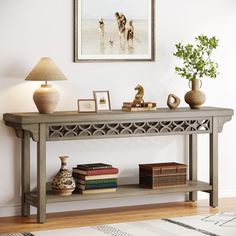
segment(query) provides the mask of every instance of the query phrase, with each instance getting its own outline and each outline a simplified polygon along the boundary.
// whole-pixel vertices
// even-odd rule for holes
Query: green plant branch
[[[217,75],[218,64],[212,61],[211,60],[212,51],[218,46],[218,41],[215,37],[209,38],[203,35],[199,35],[199,36],[195,38],[196,42],[196,47],[192,44],[183,45],[181,42],[175,45],[177,50],[173,55],[183,60],[183,67],[175,67],[175,70],[180,76],[190,80],[200,78],[206,77],[215,78]]]

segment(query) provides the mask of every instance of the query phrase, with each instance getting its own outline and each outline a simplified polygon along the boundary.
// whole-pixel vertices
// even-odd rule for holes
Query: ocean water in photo
[[[120,39],[118,27],[116,20],[104,20],[104,36],[99,30],[99,25],[98,20],[83,20],[82,23],[81,35],[82,35],[81,39],[82,45],[81,50],[83,55],[117,55],[148,54],[148,21],[144,20],[133,20],[134,31],[134,35],[133,44],[131,41],[127,42],[127,29],[125,35],[125,40],[122,36]],[[128,27],[128,21],[126,25]]]

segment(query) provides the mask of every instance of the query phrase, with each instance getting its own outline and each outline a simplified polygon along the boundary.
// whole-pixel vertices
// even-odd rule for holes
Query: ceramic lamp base
[[[42,84],[40,88],[39,88],[34,92],[33,99],[39,112],[44,114],[48,114],[53,113],[58,103],[59,99],[59,94],[57,90],[55,89],[50,85],[46,84]]]

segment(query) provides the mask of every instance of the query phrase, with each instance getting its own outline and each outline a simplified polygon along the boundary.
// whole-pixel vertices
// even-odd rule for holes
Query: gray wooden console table
[[[233,109],[206,107],[199,109],[180,108],[175,110],[161,108],[156,111],[146,112],[124,112],[117,110],[108,113],[80,114],[76,111],[68,112],[58,112],[51,114],[25,113],[7,113],[2,116],[7,125],[14,128],[17,136],[21,138],[22,144],[22,216],[30,216],[30,205],[37,207],[37,221],[42,224],[46,219],[46,203],[74,201],[82,201],[90,199],[103,199],[145,195],[178,192],[189,192],[189,198],[192,202],[197,200],[197,191],[202,191],[210,193],[210,206],[215,207],[218,205],[218,133],[222,131],[224,123],[232,119]],[[46,141],[70,140],[125,137],[144,136],[157,136],[160,135],[189,135],[189,180],[187,186],[167,188],[163,188],[155,190],[140,188],[136,185],[127,185],[119,186],[116,193],[107,193],[91,195],[73,194],[67,197],[57,196],[46,191]],[[209,133],[209,160],[210,164],[209,183],[198,181],[197,176],[197,134]],[[37,143],[37,192],[31,192],[30,190],[30,137]]]

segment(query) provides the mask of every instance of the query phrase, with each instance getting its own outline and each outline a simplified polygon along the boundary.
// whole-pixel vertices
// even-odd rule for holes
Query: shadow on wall
[[[15,79],[20,79],[22,82],[29,72],[25,65],[27,64],[19,62],[13,62],[15,63],[10,63],[6,68],[2,68],[0,71],[0,78]]]
[[[21,143],[19,138],[14,138],[13,146],[14,154],[13,170],[14,170],[13,174],[12,174],[14,179],[13,184],[14,182],[14,190],[15,196],[14,194],[13,200],[11,200],[10,204],[21,201],[20,200],[21,192],[21,185],[20,181],[21,177],[21,154],[20,156],[21,150]]]
[[[6,182],[10,193],[14,193],[14,194],[10,196],[6,193],[2,192],[2,197],[3,195],[2,201],[10,205],[21,202],[20,201],[20,197],[21,193],[20,192],[21,186],[20,182],[21,176],[20,178],[21,166],[21,150],[20,152],[21,144],[20,139],[15,136],[15,130],[6,126],[3,120],[0,120],[0,134],[4,134],[4,138],[0,139],[6,141],[1,144],[1,146],[0,144],[2,153],[0,157],[1,161],[3,164],[6,158],[7,160],[6,162],[10,163],[9,168],[8,170],[2,170],[2,176],[1,180],[2,182]],[[13,156],[13,160],[9,162],[10,155]],[[7,148],[5,148],[6,143],[9,143],[8,144]],[[4,183],[3,188],[6,186]],[[4,163],[3,166],[5,165]]]

